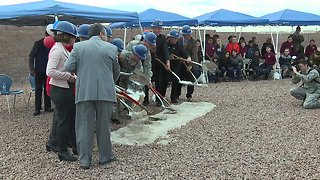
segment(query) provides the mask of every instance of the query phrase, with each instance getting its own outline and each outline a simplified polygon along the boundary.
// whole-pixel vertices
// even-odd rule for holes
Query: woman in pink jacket
[[[52,131],[47,144],[46,143],[46,147],[48,151],[57,151],[60,160],[69,161],[75,161],[78,159],[68,151],[69,140],[68,139],[70,135],[69,131],[74,131],[75,126],[74,122],[75,110],[75,103],[73,91],[75,80],[75,76],[74,76],[68,72],[63,72],[65,61],[68,59],[69,53],[65,47],[67,45],[71,45],[75,43],[77,31],[75,26],[69,22],[65,21],[60,21],[52,31],[54,32],[54,38],[56,42],[54,46],[50,50],[48,63],[46,72],[47,76],[51,77],[49,84],[51,85],[50,94],[52,100],[54,104],[54,113],[52,127]],[[74,136],[71,145],[73,148],[74,153],[76,153],[75,138],[75,134]]]

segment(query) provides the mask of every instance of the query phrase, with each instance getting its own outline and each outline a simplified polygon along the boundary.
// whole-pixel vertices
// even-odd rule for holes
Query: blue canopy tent
[[[224,9],[220,9],[212,12],[210,12],[193,18],[198,19],[199,25],[206,26],[240,26],[259,25],[265,25],[269,24],[269,20],[267,19],[258,18],[256,17],[241,13],[228,10]],[[206,29],[204,29],[203,39],[205,39]],[[200,32],[200,30],[199,33],[200,39],[202,42]],[[204,51],[204,49],[203,51],[203,57],[205,57]],[[241,33],[241,32],[240,32],[239,37],[240,39]],[[205,43],[202,44],[204,44],[203,50],[205,47]]]
[[[319,16],[315,14],[298,11],[287,9],[280,11],[261,16],[261,18],[264,18],[269,19],[271,25],[273,25],[277,26],[277,34],[276,51],[278,51],[279,30],[278,27],[281,26],[288,26],[307,25],[320,25],[320,16]]]
[[[199,23],[199,25],[220,26],[239,26],[258,25],[264,25],[269,24],[269,20],[267,19],[263,19],[241,13],[223,9],[221,9],[195,17],[195,19],[198,19]]]
[[[150,26],[155,19],[159,19],[163,22],[163,26],[174,26],[193,25],[197,25],[198,21],[195,19],[191,19],[187,17],[179,15],[174,13],[152,9],[152,8],[144,11],[138,14],[140,22],[139,21],[127,22],[112,23],[110,26],[112,28],[117,28],[136,27],[140,27],[140,23],[142,27],[150,27]]]
[[[110,9],[91,6],[75,4],[50,0],[45,0],[41,1],[20,4],[0,6],[0,24],[5,25],[29,26],[44,25],[52,23],[59,18],[59,20],[66,20],[76,24],[88,23],[101,22],[138,21],[138,14],[135,12],[130,12],[114,10]]]

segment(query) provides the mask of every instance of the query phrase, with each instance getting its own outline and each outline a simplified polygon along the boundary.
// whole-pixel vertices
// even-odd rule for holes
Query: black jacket
[[[45,47],[43,42],[44,38],[37,41],[35,41],[34,45],[29,55],[29,67],[30,71],[33,71],[45,73],[46,71],[47,64],[48,60],[48,56],[50,49],[46,47]]]

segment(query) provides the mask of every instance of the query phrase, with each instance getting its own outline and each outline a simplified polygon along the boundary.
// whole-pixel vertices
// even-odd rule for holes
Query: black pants
[[[162,66],[158,66],[157,69],[154,74],[155,78],[154,77],[155,81],[155,87],[158,92],[164,97],[165,97],[166,91],[168,84],[168,71]],[[156,102],[158,102],[159,103],[160,101],[157,97]]]
[[[52,100],[54,104],[54,114],[51,133],[49,139],[48,143],[51,143],[51,145],[54,145],[54,138],[56,139],[56,143],[58,152],[63,152],[67,151],[68,145],[70,145],[76,149],[75,126],[75,98],[73,94],[73,88],[63,88],[55,86],[51,86],[50,94]]]
[[[171,100],[177,100],[181,94],[181,90],[182,86],[179,82],[179,81],[172,73],[170,77],[172,83],[171,94],[170,96]],[[179,79],[183,78],[183,77],[185,73],[183,71],[187,70],[185,69],[187,68],[181,68],[185,65],[178,61],[171,61],[171,70],[181,78]]]
[[[144,98],[144,102],[149,102],[149,88],[146,84],[144,88],[145,97]]]
[[[47,96],[46,89],[46,85],[47,77],[45,72],[37,72],[36,70],[35,75],[36,73],[35,78],[35,111],[39,111],[41,110],[42,100],[42,93],[44,93],[44,109],[51,108],[51,100],[49,96]]]
[[[197,79],[198,78],[199,78],[201,74],[200,69],[198,66],[193,66],[193,69],[192,67],[191,71]],[[194,86],[187,86],[187,92],[186,97],[188,98],[192,98],[192,95],[194,91]],[[185,71],[186,75],[186,80],[193,82],[195,82],[196,81],[194,77],[192,76],[190,72]]]

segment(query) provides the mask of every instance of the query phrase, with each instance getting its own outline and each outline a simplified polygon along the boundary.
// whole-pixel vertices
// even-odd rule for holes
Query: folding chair
[[[32,93],[33,92],[35,92],[35,77],[30,75],[29,76],[29,80],[31,88],[29,95],[28,101],[28,105],[29,105]]]
[[[9,76],[4,74],[0,74],[0,91],[2,96],[3,94],[6,98],[8,111],[10,114],[10,106],[8,96],[10,95],[14,95],[14,101],[13,108],[15,108],[15,105],[16,95],[24,93],[23,92],[23,90],[15,90],[11,91],[10,89],[13,83],[13,81]]]
[[[249,69],[250,61],[252,60],[248,59],[244,59],[243,62],[242,73],[243,79],[244,79],[248,80],[250,68]]]

